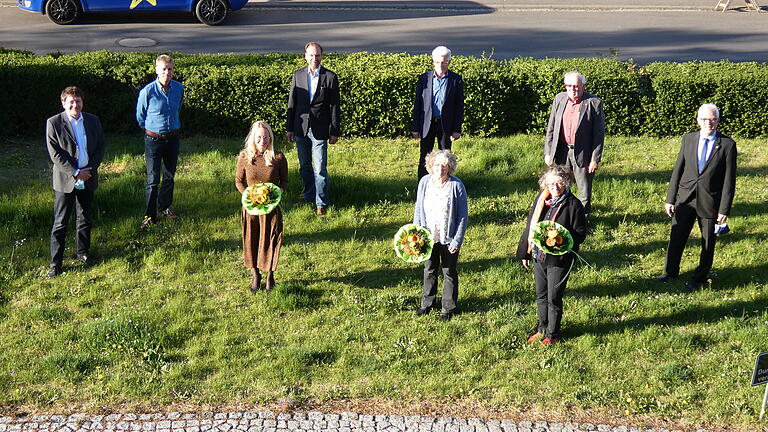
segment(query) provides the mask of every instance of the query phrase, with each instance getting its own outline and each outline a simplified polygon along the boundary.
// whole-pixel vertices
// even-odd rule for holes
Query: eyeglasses
[[[718,121],[720,119],[716,118],[698,118],[699,121],[704,122],[714,123]]]
[[[578,89],[582,87],[581,85],[575,84],[577,85],[571,84],[565,84],[566,89],[567,88],[571,88]]]

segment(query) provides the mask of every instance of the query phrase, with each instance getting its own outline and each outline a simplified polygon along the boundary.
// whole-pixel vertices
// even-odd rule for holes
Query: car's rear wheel
[[[228,15],[230,11],[229,3],[225,0],[199,0],[196,5],[195,10],[195,14],[199,21],[207,25],[217,25],[224,21]]]
[[[45,11],[50,20],[55,23],[61,25],[69,24],[74,22],[80,18],[82,11],[79,2],[76,0],[49,0],[45,6]]]

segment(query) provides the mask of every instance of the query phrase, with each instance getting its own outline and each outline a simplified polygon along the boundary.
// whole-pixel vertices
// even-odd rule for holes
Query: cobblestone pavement
[[[367,415],[347,412],[339,414],[332,414],[316,412],[302,413],[277,413],[267,412],[239,412],[190,414],[178,413],[152,414],[68,415],[35,416],[14,418],[0,416],[0,432],[218,432],[308,432],[312,431],[335,432],[396,432],[403,431],[426,432],[683,432],[675,430],[638,428],[625,426],[614,426],[579,423],[558,423],[499,420],[486,420],[478,418],[469,418],[384,415]],[[701,429],[695,432],[711,432]]]

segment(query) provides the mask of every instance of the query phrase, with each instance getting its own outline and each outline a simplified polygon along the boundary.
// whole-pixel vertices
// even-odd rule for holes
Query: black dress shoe
[[[452,313],[450,312],[442,312],[440,315],[439,320],[442,321],[450,321],[452,317]]]
[[[428,308],[419,308],[416,313],[417,316],[422,316],[426,315],[430,312],[431,308],[427,307]]]
[[[655,278],[655,281],[663,283],[667,283],[673,281],[676,277],[668,275],[669,274],[663,274]]]
[[[704,282],[692,281],[686,284],[685,287],[687,291],[692,292],[702,288]]]
[[[81,254],[76,257],[77,260],[82,262],[86,265],[90,266],[94,265],[98,262],[97,261],[93,256],[86,254]]]
[[[46,274],[47,279],[52,279],[61,274],[62,272],[61,267],[59,266],[52,265],[49,270],[50,271]]]

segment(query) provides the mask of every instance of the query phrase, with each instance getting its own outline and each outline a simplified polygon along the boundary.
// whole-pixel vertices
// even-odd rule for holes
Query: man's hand
[[[450,138],[453,141],[458,140],[461,136],[462,135],[458,132],[453,132]]]
[[[717,222],[721,224],[726,223],[728,216],[723,214],[718,214],[717,218]]]
[[[544,160],[546,165],[548,166],[552,166],[553,164],[553,157],[549,155],[545,155]]]
[[[91,168],[81,168],[75,178],[78,180],[86,181],[92,177],[91,172]]]
[[[673,216],[675,212],[675,208],[674,204],[665,203],[665,213],[670,217],[672,217]]]
[[[286,135],[287,140],[290,142],[294,142],[295,138],[295,136],[294,132],[287,132]]]
[[[337,143],[338,139],[338,137],[336,136],[330,135],[328,140],[329,144],[333,144]]]
[[[598,163],[593,161],[589,163],[588,169],[588,173],[592,174],[593,173],[597,171],[598,167]]]
[[[524,268],[528,269],[530,265],[530,260],[526,259],[522,259],[524,260],[521,260],[521,264],[522,264]]]
[[[451,254],[454,254],[458,252],[459,250],[460,249],[456,248],[450,246],[449,245],[448,250]]]
[[[412,134],[413,138],[419,139],[421,138],[421,134],[419,132],[413,131]]]

